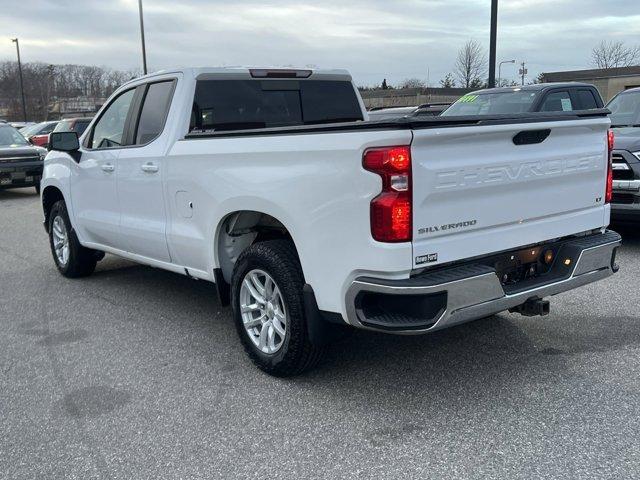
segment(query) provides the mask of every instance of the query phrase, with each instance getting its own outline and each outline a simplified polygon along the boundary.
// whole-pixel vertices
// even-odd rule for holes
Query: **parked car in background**
[[[57,132],[63,132],[74,131],[80,136],[83,134],[92,119],[91,117],[83,117],[81,118],[76,118],[64,119],[60,120],[58,124],[53,131]]]
[[[407,107],[397,107],[381,108],[377,107],[372,109],[368,112],[369,120],[373,121],[380,120],[385,120],[401,118],[411,114],[417,110],[418,106],[411,106]]]
[[[20,131],[31,144],[47,148],[49,139],[49,135],[55,128],[58,125],[59,121],[48,121],[39,123],[32,126],[26,127]]]
[[[411,117],[421,117],[438,116],[450,106],[451,102],[439,102],[435,103],[429,103],[420,105],[416,110],[409,115]]]
[[[15,128],[19,130],[23,129],[23,128],[31,126],[36,124],[36,122],[9,122],[10,125]]]
[[[368,112],[369,120],[373,121],[378,120],[386,120],[409,117],[422,117],[437,116],[448,107],[451,103],[427,103],[419,106],[399,107],[390,107],[386,108],[376,107],[372,109]]]
[[[618,271],[614,256],[621,237],[608,229],[611,193],[609,120],[604,109],[582,112],[561,112],[549,117],[526,113],[513,120],[500,117],[412,118],[381,123],[368,122],[359,93],[347,71],[200,68],[161,72],[130,81],[114,92],[80,140],[74,132],[52,132],[42,183],[43,218],[55,264],[64,277],[89,276],[106,252],[194,278],[215,282],[222,304],[231,303],[238,335],[252,361],[266,372],[280,376],[297,374],[316,364],[331,336],[331,323],[396,334],[426,333],[507,310],[531,316],[549,314],[549,297],[607,277]]]
[[[613,182],[612,221],[619,223],[640,223],[640,87],[621,92],[608,103],[607,107],[611,112],[610,117],[615,136],[615,143],[613,153]]]
[[[441,116],[487,115],[541,112],[553,112],[587,110],[602,108],[604,103],[597,89],[591,84],[572,82],[564,83],[546,83],[513,87],[506,87],[478,90],[465,95],[459,99],[441,114]]]
[[[8,124],[0,124],[0,189],[13,188],[18,188],[34,186],[38,192],[43,169],[43,160],[47,153],[46,149],[31,145],[18,130]]]

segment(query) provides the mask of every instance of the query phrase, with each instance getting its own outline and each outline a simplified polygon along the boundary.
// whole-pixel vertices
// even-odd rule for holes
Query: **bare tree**
[[[109,96],[117,87],[134,77],[139,76],[139,72],[112,70],[100,67],[77,65],[53,65],[35,62],[22,64],[27,114],[31,120],[38,121],[47,119],[51,103],[57,100],[84,97],[96,99],[102,99]],[[21,105],[17,63],[10,61],[0,62],[0,110],[7,119],[14,120],[21,118]]]
[[[426,82],[420,79],[416,78],[407,78],[401,82],[398,88],[426,88],[427,86]]]
[[[447,74],[444,78],[440,80],[440,83],[441,87],[446,88],[450,88],[455,87],[455,81],[452,74],[451,73],[447,73]]]
[[[498,84],[497,86],[500,87],[513,87],[518,86],[521,84],[512,79],[508,79],[502,78]]]
[[[474,85],[482,84],[482,79],[485,75],[487,71],[487,57],[484,49],[480,43],[474,40],[470,40],[459,50],[454,67],[454,73],[459,84],[464,87],[468,88]]]
[[[640,46],[628,47],[621,41],[603,40],[592,51],[592,64],[598,68],[604,69],[608,68],[625,67],[638,64],[640,61]]]

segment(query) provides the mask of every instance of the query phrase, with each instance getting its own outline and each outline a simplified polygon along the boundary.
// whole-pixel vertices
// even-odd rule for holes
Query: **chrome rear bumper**
[[[640,180],[613,180],[613,188],[614,192],[640,194]]]
[[[468,264],[405,280],[390,281],[365,277],[356,279],[349,288],[346,295],[347,321],[354,326],[367,329],[387,331],[398,334],[419,334],[437,330],[487,316],[519,306],[532,298],[542,298],[558,294],[607,277],[616,272],[615,251],[621,244],[621,237],[612,230],[599,234],[567,240],[562,244],[571,252],[571,267],[567,267],[561,277],[539,276],[533,284],[527,284],[526,289],[505,289],[493,268],[479,264]],[[431,298],[442,305],[425,309],[430,312],[422,325],[415,325],[411,328],[403,328],[403,315],[388,311],[384,313],[390,324],[400,325],[400,328],[383,328],[380,319],[367,318],[365,311],[358,303],[364,294],[379,294],[398,297],[399,305],[421,298],[426,306]]]

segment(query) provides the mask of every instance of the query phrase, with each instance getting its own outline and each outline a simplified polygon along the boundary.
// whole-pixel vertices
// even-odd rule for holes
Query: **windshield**
[[[36,124],[34,125],[28,126],[23,128],[19,130],[22,135],[26,137],[38,131],[40,127],[44,124]]]
[[[610,119],[613,127],[628,126],[640,126],[640,91],[634,92],[622,93],[613,98],[606,107],[611,111]]]
[[[26,139],[14,128],[8,125],[0,125],[0,147],[13,147],[30,145]]]
[[[90,122],[90,119],[78,119],[74,120],[63,120],[58,123],[53,131],[56,132],[68,132],[73,131],[77,132],[79,137],[85,131]]]
[[[509,91],[507,92],[496,92],[490,93],[468,94],[462,97],[440,115],[443,116],[489,115],[493,114],[504,114],[521,113],[529,111],[537,95],[537,92],[525,91]]]
[[[68,120],[64,120],[59,122],[53,131],[56,132],[67,132],[72,131],[72,126],[70,121]]]

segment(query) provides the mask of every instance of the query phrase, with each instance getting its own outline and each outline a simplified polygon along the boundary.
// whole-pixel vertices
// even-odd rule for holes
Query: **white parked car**
[[[53,132],[42,181],[44,218],[56,267],[67,277],[90,275],[105,252],[216,284],[222,303],[231,303],[239,335],[250,356],[259,367],[274,375],[294,375],[316,364],[331,336],[333,324],[401,334],[425,333],[511,309],[527,315],[547,314],[549,305],[543,298],[607,277],[616,271],[615,252],[621,237],[608,230],[611,192],[609,122],[605,111],[414,119],[382,124],[366,121],[366,111],[347,71],[200,68],[161,72],[130,81],[115,92],[79,140],[75,132]]]

